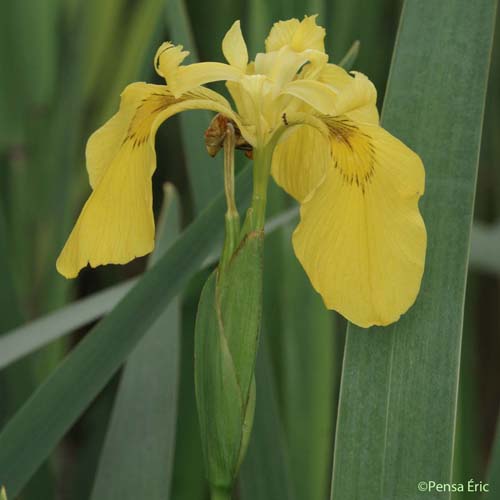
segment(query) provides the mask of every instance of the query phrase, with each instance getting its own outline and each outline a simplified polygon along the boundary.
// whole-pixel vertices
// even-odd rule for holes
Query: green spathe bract
[[[252,423],[255,400],[254,378],[253,374],[260,330],[262,306],[262,265],[263,231],[256,231],[248,234],[243,240],[222,273],[216,270],[205,284],[199,303],[195,334],[195,378],[198,409],[207,476],[213,488],[229,494],[245,452]]]

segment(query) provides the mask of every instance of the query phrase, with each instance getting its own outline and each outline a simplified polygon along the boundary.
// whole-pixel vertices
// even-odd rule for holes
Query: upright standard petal
[[[295,18],[285,21],[276,22],[273,26],[265,42],[266,52],[276,51],[287,45],[297,52],[301,52],[308,49],[324,52],[324,38],[326,33],[324,28],[316,24],[317,15],[305,16],[303,20],[299,21]]]
[[[228,31],[223,39],[222,46],[223,53],[229,64],[245,72],[248,64],[248,52],[246,44],[241,31],[240,21],[238,19]]]
[[[90,138],[87,149],[88,168],[93,190],[83,209],[73,230],[57,261],[57,270],[67,278],[74,278],[82,268],[89,264],[93,267],[104,264],[123,264],[135,258],[151,252],[154,246],[154,222],[152,208],[152,197],[151,178],[156,166],[156,157],[154,147],[154,137],[160,124],[174,114],[187,109],[207,109],[220,112],[236,121],[238,117],[231,111],[226,100],[214,92],[203,88],[196,89],[176,99],[166,87],[137,83],[127,87],[123,93],[119,112]]]
[[[266,76],[271,80],[276,83],[276,87],[279,91],[283,85],[291,81],[303,65],[308,62],[308,58],[306,54],[298,53],[292,50],[288,46],[284,46],[278,51],[267,53],[258,53],[255,59],[255,73]]]
[[[424,191],[424,170],[420,158],[401,142],[376,125],[354,123],[339,119],[328,119],[331,132],[332,161],[323,181],[301,207],[301,220],[293,236],[293,243],[296,254],[315,288],[322,296],[326,306],[339,312],[358,326],[387,325],[397,320],[414,302],[419,290],[424,267],[426,244],[426,230],[418,208],[418,200]]]
[[[296,97],[324,114],[337,114],[336,111],[337,103],[339,99],[339,91],[328,85],[314,80],[296,80],[289,83],[284,87],[282,92]]]
[[[293,81],[284,86],[282,92],[296,97],[314,108],[320,113],[335,116],[345,115],[354,121],[375,124],[379,124],[379,117],[376,105],[377,95],[375,87],[369,79],[363,74],[356,72],[351,76],[343,70],[336,73],[335,77],[326,82],[323,74],[323,81],[307,80],[302,79]],[[333,75],[331,69],[333,65],[329,65],[329,76]]]

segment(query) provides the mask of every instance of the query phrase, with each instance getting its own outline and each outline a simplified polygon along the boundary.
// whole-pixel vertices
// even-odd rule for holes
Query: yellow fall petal
[[[307,125],[300,125],[293,128],[287,136],[276,147],[273,155],[271,172],[276,182],[299,202],[303,202],[306,198],[321,182],[330,164],[330,148],[327,139],[316,129]]]
[[[86,153],[86,163],[90,184],[94,190],[105,171],[111,164],[126,136],[139,107],[143,102],[151,99],[156,94],[161,96],[165,95],[165,86],[161,85],[156,85],[137,82],[126,87],[121,96],[120,109],[108,122],[92,134],[87,142]]]
[[[238,19],[232,26],[226,34],[223,40],[222,45],[223,54],[230,65],[240,69],[241,71],[246,72],[248,61],[248,50],[241,31],[240,21]]]
[[[301,207],[301,220],[293,236],[294,249],[315,288],[322,296],[327,307],[338,311],[353,323],[363,327],[389,324],[397,320],[414,302],[419,290],[424,267],[426,244],[426,230],[418,208],[418,200],[424,191],[424,170],[420,158],[402,143],[377,125],[330,122],[333,159],[323,181]]]
[[[56,263],[57,270],[67,278],[76,277],[80,269],[89,264],[93,267],[107,263],[122,264],[152,251],[154,246],[154,222],[152,208],[151,170],[155,162],[155,151],[148,143],[135,148],[132,141],[122,147],[86,203],[72,232]]]
[[[316,25],[317,14],[312,16],[305,16],[301,22],[294,18],[290,20],[275,22],[265,42],[266,52],[276,51],[287,45],[297,52],[301,52],[308,49],[324,52],[324,45],[325,29]]]
[[[152,208],[151,178],[156,166],[156,156],[154,148],[154,137],[160,124],[171,116],[186,109],[207,109],[222,113],[240,123],[239,119],[230,109],[226,99],[209,89],[198,88],[176,99],[167,87],[137,83],[128,86],[123,93],[119,112],[89,139],[87,150],[89,176],[94,190],[86,203],[56,263],[59,272],[67,278],[74,278],[88,263],[93,267],[108,263],[122,264],[152,251],[154,244],[154,222]],[[247,131],[242,124],[242,133]]]

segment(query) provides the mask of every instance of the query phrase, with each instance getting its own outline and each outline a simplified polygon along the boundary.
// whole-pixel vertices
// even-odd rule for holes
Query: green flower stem
[[[212,486],[211,488],[210,495],[210,499],[213,500],[231,500],[231,493],[229,490]]]
[[[227,210],[225,216],[225,238],[220,265],[222,270],[229,261],[238,243],[240,228],[240,218],[236,207],[235,196],[234,171],[235,130],[233,126],[230,122],[227,127],[224,142],[224,186],[227,206]]]
[[[254,176],[254,182],[250,216],[251,216],[250,229],[254,231],[259,230],[263,230],[265,221],[266,206],[267,200],[267,191],[271,167],[271,163],[274,147],[274,143],[268,145],[262,149],[254,149],[254,164],[253,168]]]

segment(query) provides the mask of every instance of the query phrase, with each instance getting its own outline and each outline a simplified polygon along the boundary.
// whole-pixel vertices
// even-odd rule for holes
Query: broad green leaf
[[[264,330],[262,343],[257,357],[256,372],[256,407],[254,421],[254,427],[250,439],[247,456],[244,460],[241,471],[239,482],[239,491],[241,500],[273,500],[280,498],[291,500],[297,499],[293,488],[285,433],[278,403],[278,394],[269,351]]]
[[[289,226],[283,235],[287,245],[284,255],[285,261],[281,284],[282,288],[283,334],[282,371],[284,418],[293,480],[298,499],[306,498],[317,499],[326,498],[329,490],[331,471],[331,449],[333,441],[334,411],[341,367],[337,362],[337,332],[334,327],[335,317],[333,313],[326,310],[320,296],[312,288],[291,247],[291,238],[294,226]]]
[[[444,0],[440,2],[407,1],[404,8],[387,91],[382,124],[421,155],[427,172],[426,192],[421,205],[428,232],[428,249],[425,275],[417,302],[401,320],[390,327],[365,330],[349,325],[342,381],[334,458],[332,498],[347,500],[357,498],[408,500],[422,498],[417,486],[420,481],[450,482],[451,478],[464,298],[477,165],[496,4],[494,0],[483,1],[480,7],[466,0]],[[442,493],[438,498],[450,498],[450,493]]]
[[[211,158],[207,153],[203,140],[205,131],[209,125],[211,118],[211,112],[201,111],[189,111],[181,114],[179,118],[181,126],[182,138],[186,164],[194,200],[195,209],[197,213],[206,206],[213,196],[223,186],[222,173],[222,168],[219,162]],[[166,14],[168,28],[172,39],[175,44],[181,44],[191,53],[185,64],[197,62],[198,56],[184,0],[170,0]]]
[[[130,356],[125,366],[100,460],[92,496],[93,499],[136,499],[138,494],[149,500],[166,500],[168,496],[174,451],[179,369],[179,300],[175,298],[153,324]],[[162,220],[158,228],[157,246],[151,260],[155,261],[162,256],[179,231],[179,201],[172,186],[165,189],[165,197]]]
[[[460,367],[459,386],[457,405],[457,416],[455,437],[453,471],[452,475],[453,483],[466,484],[469,479],[474,478],[477,482],[481,477],[481,438],[479,392],[478,366],[477,365],[478,355],[476,342],[477,306],[479,304],[480,280],[474,273],[469,273],[467,283]],[[467,500],[467,497],[475,497],[468,492],[455,492],[451,498],[455,500],[462,499]]]
[[[37,383],[33,360],[25,360],[0,373],[0,426],[3,427],[6,421],[15,413],[22,403],[34,389]],[[23,316],[17,294],[13,284],[12,275],[13,268],[8,249],[8,233],[3,214],[3,208],[0,204],[0,274],[3,278],[0,282],[0,303],[2,307],[0,317],[0,340],[4,340],[4,331],[22,322]],[[40,496],[49,496],[53,495],[51,472],[45,463],[44,465],[32,479],[25,491],[25,500],[35,499]],[[0,474],[0,482],[5,482]]]
[[[57,444],[64,434],[117,370],[168,304],[179,292],[200,265],[222,233],[225,207],[224,194],[220,194],[185,231],[153,268],[146,272],[139,282],[111,313],[93,329],[27,402],[9,423],[0,435],[0,477],[5,477],[8,489],[15,496],[33,473]],[[251,188],[251,169],[246,169],[238,177],[237,187],[242,203],[249,199]]]
[[[6,492],[4,487],[3,486],[0,490],[0,500],[7,500],[7,497]]]
[[[7,332],[0,339],[0,369],[1,369],[49,343],[97,319],[112,310],[115,305],[127,294],[136,282],[135,278],[84,298],[54,312]]]

